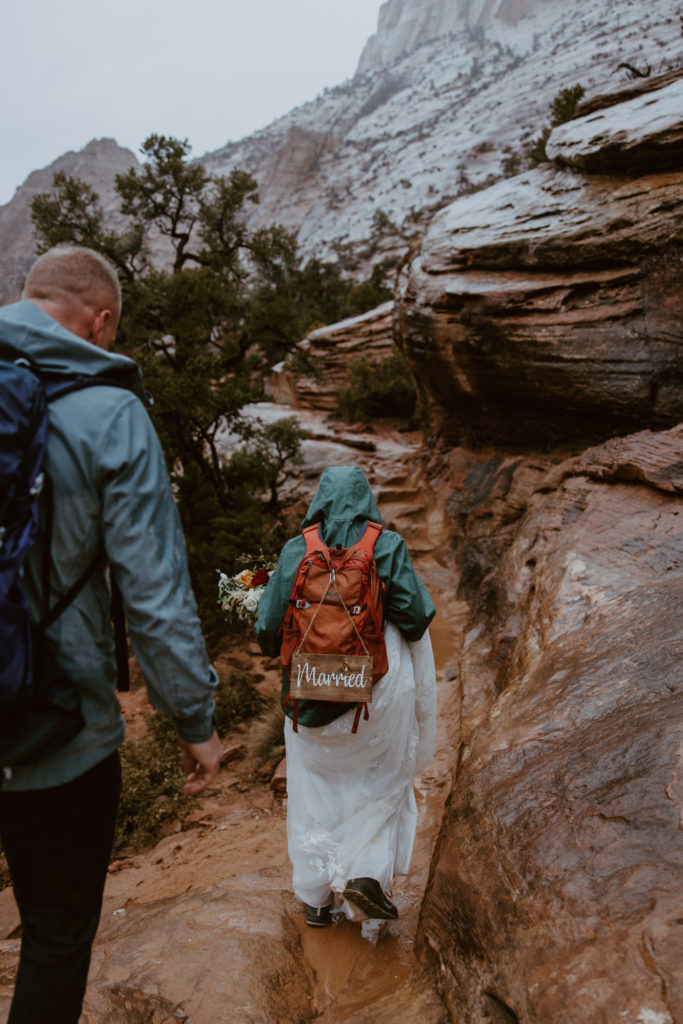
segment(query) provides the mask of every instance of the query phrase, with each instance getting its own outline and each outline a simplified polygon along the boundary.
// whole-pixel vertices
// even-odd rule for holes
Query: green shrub
[[[529,158],[534,165],[547,161],[546,144],[553,127],[567,122],[575,116],[578,103],[585,93],[583,85],[577,85],[560,90],[553,99],[550,108],[552,114],[550,125],[543,128],[541,134],[531,144],[528,150]]]
[[[584,87],[580,84],[576,84],[575,86],[562,89],[554,98],[551,104],[551,125],[556,126],[565,123],[575,117],[578,103],[585,93]]]
[[[248,750],[251,756],[258,760],[262,765],[271,771],[285,755],[284,736],[283,732],[285,715],[278,696],[273,695],[265,701],[263,710],[251,728],[248,741]]]
[[[147,735],[143,738],[126,740],[121,748],[122,790],[113,853],[116,857],[126,848],[140,849],[154,844],[175,821],[183,822],[192,807],[190,799],[183,796],[182,789],[185,779],[182,763],[182,754],[174,724],[166,715],[154,714],[149,719]],[[221,735],[232,730],[237,724],[254,716],[262,709],[264,701],[254,686],[264,677],[246,671],[232,670],[216,689],[216,728]]]
[[[546,125],[542,130],[541,134],[530,144],[528,151],[529,158],[533,165],[537,165],[548,161],[548,157],[546,151],[546,145],[552,129]]]
[[[113,856],[119,855],[125,847],[141,848],[152,844],[160,838],[165,827],[178,819],[182,821],[189,809],[189,801],[181,794],[185,778],[182,766],[182,756],[174,723],[165,716],[155,713],[148,722],[148,734],[143,738],[126,740],[121,747],[122,789],[113,852]]]
[[[347,386],[338,396],[338,412],[349,422],[367,421],[387,417],[397,417],[410,421],[414,419],[416,407],[416,391],[411,373],[406,361],[397,349],[393,348],[391,353],[381,364],[373,363],[365,357],[353,362],[347,370]]]
[[[226,679],[220,682],[216,692],[215,703],[216,728],[220,736],[233,730],[239,723],[249,720],[260,712],[264,708],[265,700],[255,688],[255,684],[263,680],[264,676],[242,670],[232,670]]]

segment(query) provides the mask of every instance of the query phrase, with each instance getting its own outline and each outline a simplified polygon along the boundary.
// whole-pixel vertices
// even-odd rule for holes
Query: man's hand
[[[179,738],[180,744],[184,751],[183,766],[186,773],[186,783],[183,789],[183,795],[193,795],[199,792],[211,784],[217,776],[223,751],[221,743],[215,730],[211,737],[206,741],[198,743],[189,743]]]

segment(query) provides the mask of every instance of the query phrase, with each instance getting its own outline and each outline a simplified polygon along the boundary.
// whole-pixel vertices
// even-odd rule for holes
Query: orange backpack
[[[303,531],[306,549],[293,581],[289,605],[282,627],[281,660],[291,678],[292,657],[303,651],[307,654],[349,656],[348,660],[367,661],[366,655],[372,658],[372,683],[376,682],[387,672],[388,664],[384,633],[383,612],[385,587],[377,571],[373,555],[375,542],[384,527],[368,520],[360,538],[348,548],[329,548],[322,539],[320,523],[316,523]],[[316,699],[354,701],[353,691],[340,696],[333,691],[322,693]],[[356,732],[361,712],[368,718],[367,700],[365,696],[357,705],[352,732]],[[283,703],[294,703],[294,730],[298,724],[298,699],[293,697],[291,687]]]

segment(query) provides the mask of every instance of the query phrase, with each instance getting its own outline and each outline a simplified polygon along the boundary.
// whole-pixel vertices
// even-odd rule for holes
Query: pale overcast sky
[[[46,166],[68,150],[79,150],[93,138],[112,137],[137,153],[144,138],[153,131],[188,139],[196,156],[249,134],[324,90],[352,77],[365,41],[375,32],[381,0],[112,0],[14,0],[4,6],[2,18],[3,59],[0,63],[0,135],[3,144],[0,165],[0,204],[6,203],[32,170]]]

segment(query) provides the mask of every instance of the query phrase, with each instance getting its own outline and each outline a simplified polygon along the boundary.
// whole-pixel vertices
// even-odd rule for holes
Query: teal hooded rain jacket
[[[108,373],[129,385],[130,390],[114,386],[91,387],[68,394],[51,403],[46,468],[53,482],[54,524],[52,543],[51,604],[75,582],[103,551],[122,593],[133,650],[144,674],[152,705],[173,718],[180,734],[188,742],[203,742],[212,735],[216,676],[208,661],[187,569],[185,544],[159,440],[144,406],[141,376],[133,360],[104,351],[71,333],[32,303],[25,300],[0,309],[0,341],[18,349],[44,370],[87,374]],[[115,693],[116,669],[107,577],[104,566],[95,573],[48,632],[58,664],[80,688],[85,727],[70,744],[36,764],[16,767],[2,785],[7,789],[47,788],[75,779],[114,751],[124,738],[124,723]],[[40,536],[29,557],[23,583],[36,620],[44,604],[40,590],[42,546]]]

